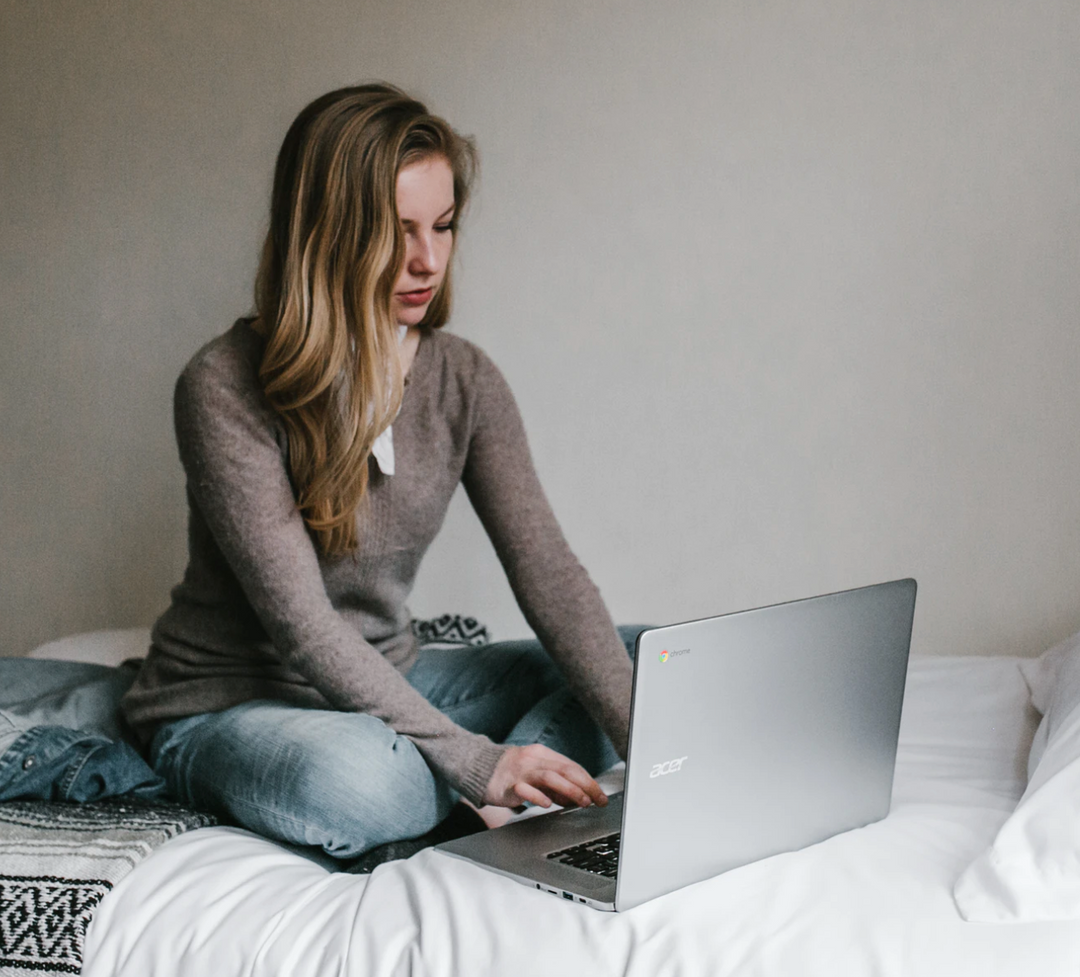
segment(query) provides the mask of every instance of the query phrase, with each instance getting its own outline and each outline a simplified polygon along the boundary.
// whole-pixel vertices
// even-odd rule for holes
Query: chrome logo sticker
[[[659,655],[659,660],[661,663],[665,663],[671,658],[689,654],[691,650],[688,648],[669,651],[664,649]]]

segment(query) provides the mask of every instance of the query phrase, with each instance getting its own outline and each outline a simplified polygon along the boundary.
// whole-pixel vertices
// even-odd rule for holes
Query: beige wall
[[[172,381],[191,352],[247,309],[273,155],[289,120],[309,98],[340,84],[382,76],[419,92],[482,146],[483,182],[462,241],[461,288],[454,329],[484,346],[503,368],[519,397],[540,471],[569,538],[620,620],[669,621],[909,574],[921,582],[914,646],[923,653],[1031,653],[1080,626],[1080,176],[1080,7],[1072,0],[987,5],[983,0],[826,0],[820,3],[519,0],[138,3],[0,0],[0,216],[0,459],[0,654],[23,654],[38,642],[73,631],[151,623],[184,566],[184,499],[169,419]],[[414,612],[470,611],[507,637],[525,628],[477,522],[459,499],[416,587]]]

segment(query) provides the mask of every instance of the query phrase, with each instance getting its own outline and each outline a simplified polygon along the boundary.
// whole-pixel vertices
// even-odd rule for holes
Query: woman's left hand
[[[553,802],[564,806],[575,805],[585,808],[593,803],[603,806],[607,804],[608,798],[597,783],[582,766],[563,755],[540,744],[534,744],[527,746],[512,746],[505,751],[497,764],[483,796],[483,804],[512,808],[529,801],[547,809]]]

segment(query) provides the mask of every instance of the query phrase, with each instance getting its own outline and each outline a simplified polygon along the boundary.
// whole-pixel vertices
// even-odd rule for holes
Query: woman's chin
[[[410,327],[418,326],[423,320],[428,310],[428,304],[421,307],[399,307],[395,309],[396,321],[398,325],[404,325]]]

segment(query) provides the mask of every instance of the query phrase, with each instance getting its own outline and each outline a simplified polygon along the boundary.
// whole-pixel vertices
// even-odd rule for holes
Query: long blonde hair
[[[380,83],[341,89],[318,98],[300,113],[288,131],[276,162],[269,225],[256,282],[256,328],[267,340],[259,374],[264,393],[283,420],[288,434],[290,472],[299,508],[320,549],[327,555],[340,556],[358,547],[356,512],[367,490],[369,457],[374,440],[396,417],[403,395],[396,327],[391,310],[393,288],[404,261],[404,243],[396,208],[396,177],[404,166],[435,156],[445,158],[453,171],[457,223],[467,200],[476,165],[474,144],[396,87]],[[452,270],[449,266],[420,326],[438,329],[449,318]]]

